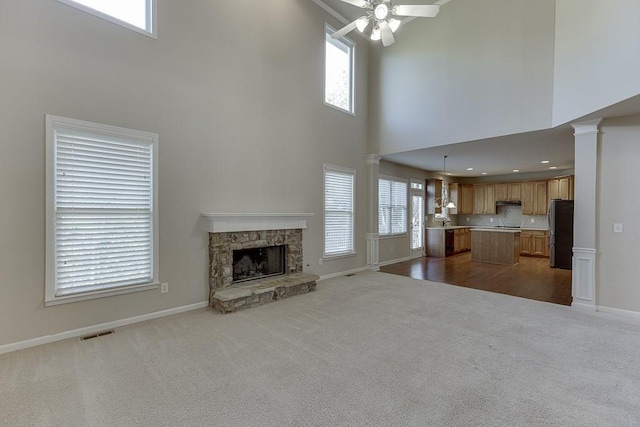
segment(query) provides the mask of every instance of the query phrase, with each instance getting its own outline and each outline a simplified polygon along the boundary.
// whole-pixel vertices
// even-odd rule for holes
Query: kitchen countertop
[[[501,227],[479,226],[448,226],[446,227],[438,226],[435,227],[425,227],[425,229],[445,229],[443,230],[450,229],[480,229],[492,231],[507,230],[514,231],[512,230],[523,231],[549,231],[545,228],[507,228]]]
[[[520,233],[521,229],[499,228],[500,227],[490,228],[485,228],[479,227],[477,228],[472,228],[471,231],[478,232],[488,232],[509,233],[513,233],[511,234]]]

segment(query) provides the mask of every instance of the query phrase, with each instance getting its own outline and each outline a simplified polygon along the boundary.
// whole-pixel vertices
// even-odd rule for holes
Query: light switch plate
[[[614,233],[622,233],[623,231],[623,224],[621,223],[614,223],[613,225],[613,229]]]

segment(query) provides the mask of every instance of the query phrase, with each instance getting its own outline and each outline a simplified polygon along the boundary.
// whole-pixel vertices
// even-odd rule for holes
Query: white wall
[[[383,154],[517,133],[550,127],[552,116],[555,0],[455,0],[445,5],[436,19],[417,18],[398,31],[396,44],[392,48],[372,50],[370,127],[371,151]]]
[[[557,0],[556,10],[554,100],[553,122],[555,126],[565,123],[626,99],[640,94],[640,46],[640,3],[636,0],[615,0],[611,1],[591,0]]]
[[[640,210],[640,199],[637,188],[638,172],[638,160],[640,156],[640,115],[605,120],[601,126],[602,131],[600,144],[599,163],[600,170],[598,184],[597,239],[598,243],[596,305],[640,312],[640,269],[638,261],[638,249],[640,245],[640,225],[637,214]],[[613,233],[613,223],[623,223],[624,233]]]
[[[3,0],[0,15],[0,75],[3,81],[0,108],[0,231],[0,345],[208,300],[208,265],[207,238],[200,212],[310,212],[315,214],[304,234],[305,269],[323,275],[366,265],[364,228],[366,189],[364,158],[366,152],[368,43],[357,39],[357,118],[347,115],[323,105],[324,19],[335,26],[341,25],[310,1],[244,0],[221,2],[159,0],[158,40],[151,39],[52,0]],[[45,167],[44,118],[46,113],[159,133],[160,278],[171,286],[169,293],[144,292],[44,308]],[[323,162],[357,169],[357,256],[318,265],[322,252],[322,168]]]

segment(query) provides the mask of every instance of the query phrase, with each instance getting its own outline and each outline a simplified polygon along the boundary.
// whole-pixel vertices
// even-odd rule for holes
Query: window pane
[[[331,36],[333,29],[327,27],[325,35],[325,102],[342,109],[353,113],[352,90],[352,81],[353,47],[341,40],[334,40]]]
[[[407,196],[408,184],[405,182],[386,179],[379,179],[379,235],[400,234],[407,232]]]
[[[150,22],[151,10],[147,10],[150,6],[151,2],[147,0],[62,0],[71,3],[77,3],[132,25],[151,33]]]

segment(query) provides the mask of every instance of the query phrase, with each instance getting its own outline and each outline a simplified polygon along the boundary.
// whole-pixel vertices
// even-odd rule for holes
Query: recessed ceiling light
[[[544,160],[540,162],[542,163],[540,164],[547,164],[551,162],[548,160]]]
[[[487,172],[483,172],[482,175],[487,175],[488,173]]]
[[[556,166],[552,166],[548,169],[557,169],[557,167]]]
[[[467,171],[472,171],[475,169],[473,168],[467,168]]]
[[[521,171],[518,169],[514,169],[513,172],[516,173]]]

